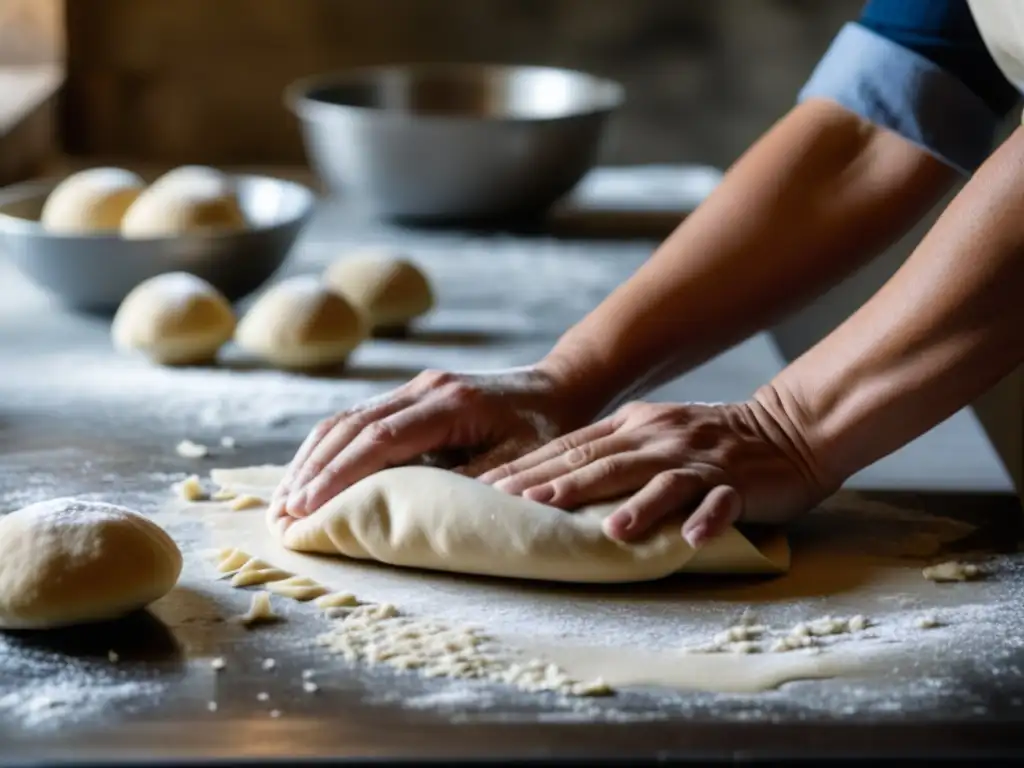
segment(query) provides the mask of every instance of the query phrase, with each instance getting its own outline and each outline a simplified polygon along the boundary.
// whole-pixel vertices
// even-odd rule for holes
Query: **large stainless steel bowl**
[[[542,212],[568,191],[594,165],[608,118],[623,103],[623,88],[616,83],[578,72],[553,68],[456,64],[376,67],[304,79],[289,86],[285,103],[299,117],[310,161],[329,189],[359,203],[373,214],[388,218],[450,220],[512,217]]]
[[[244,231],[142,239],[123,239],[116,234],[68,235],[47,232],[38,221],[45,198],[60,180],[33,182],[0,189],[0,254],[7,253],[21,272],[70,307],[81,310],[104,313],[114,311],[129,291],[144,280],[164,272],[185,271],[206,279],[233,301],[250,294],[267,281],[283,263],[302,228],[314,210],[314,193],[300,184],[271,177],[252,175],[235,175],[241,206],[251,226]]]

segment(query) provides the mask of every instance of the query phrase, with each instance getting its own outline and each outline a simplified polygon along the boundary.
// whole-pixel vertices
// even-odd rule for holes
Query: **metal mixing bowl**
[[[186,271],[205,279],[234,301],[250,294],[267,281],[283,263],[299,233],[314,209],[314,193],[300,184],[267,176],[236,175],[240,204],[252,226],[244,231],[142,239],[123,239],[115,233],[88,235],[66,235],[45,231],[38,220],[45,199],[60,180],[33,182],[0,189],[0,253],[7,253],[24,274],[72,308],[95,312],[112,312],[129,292],[143,280],[165,272]]]
[[[623,88],[616,83],[575,71],[539,67],[454,64],[376,67],[304,79],[292,84],[286,91],[286,104],[299,117],[310,162],[331,191],[363,204],[372,214],[388,218],[457,220],[510,217],[541,213],[572,188],[595,163],[608,118],[623,102]]]

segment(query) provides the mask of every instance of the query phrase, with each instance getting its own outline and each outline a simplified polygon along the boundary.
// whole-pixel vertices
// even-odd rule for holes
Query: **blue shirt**
[[[798,99],[828,98],[872,122],[891,130],[967,175],[979,166],[991,151],[998,125],[1020,100],[1020,93],[1001,73],[984,44],[966,0],[868,0],[858,21],[844,26],[802,90]]]

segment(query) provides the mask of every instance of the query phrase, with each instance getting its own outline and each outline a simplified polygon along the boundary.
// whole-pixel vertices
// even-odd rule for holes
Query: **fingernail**
[[[634,524],[634,517],[628,512],[616,512],[606,519],[603,527],[606,534],[614,538],[619,538],[628,533]]]
[[[304,514],[308,496],[308,492],[306,488],[302,488],[290,494],[286,504],[287,513],[293,516],[301,516]]]
[[[555,495],[555,489],[549,485],[543,485],[527,489],[524,493],[524,497],[529,499],[538,503],[548,503]]]
[[[700,549],[706,542],[708,535],[708,528],[706,524],[702,523],[698,523],[688,529],[683,531],[684,538],[691,547],[696,550]]]

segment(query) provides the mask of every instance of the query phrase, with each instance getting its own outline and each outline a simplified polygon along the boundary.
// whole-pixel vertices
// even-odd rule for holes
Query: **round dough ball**
[[[221,346],[231,339],[236,326],[236,319],[231,306],[224,296],[205,280],[185,272],[173,272],[156,276],[137,285],[122,302],[113,320],[112,335],[114,346],[121,351],[141,351],[154,362],[170,365],[205,364],[213,360]]]
[[[434,305],[433,293],[425,274],[411,262],[387,251],[369,249],[351,253],[330,265],[324,275],[325,282],[334,290],[342,295],[367,316],[374,329],[389,332],[404,328],[413,319],[429,311]]]
[[[142,608],[173,589],[182,568],[182,555],[174,542],[160,527],[136,512],[110,504],[62,498],[31,505],[0,518],[0,627],[11,629],[42,629],[117,618]]]
[[[46,199],[41,212],[40,221],[44,228],[52,232],[67,234],[81,234],[103,232],[116,232],[120,227],[124,214],[140,195],[145,187],[143,180],[137,175],[127,170],[111,167],[90,169],[71,175],[55,187]]]
[[[230,177],[214,169],[201,166],[183,166],[160,177],[142,193],[126,212],[121,223],[121,233],[126,238],[138,239],[177,236],[197,233],[240,230],[246,228],[246,220],[239,201],[234,183]]]
[[[341,364],[367,335],[367,330],[363,319],[355,308],[343,297],[331,291],[312,276],[304,275],[283,280],[270,288],[257,300],[239,324],[235,339],[243,349],[264,359],[273,365],[288,369],[312,369]]]

